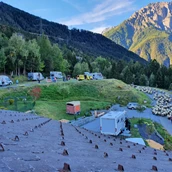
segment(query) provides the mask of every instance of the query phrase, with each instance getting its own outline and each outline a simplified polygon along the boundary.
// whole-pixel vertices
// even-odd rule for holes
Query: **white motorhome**
[[[56,71],[50,71],[50,78],[52,79],[56,78],[57,79],[62,79],[63,77],[62,72]]]
[[[100,73],[91,73],[93,79],[95,80],[99,80],[103,79],[103,75]]]
[[[43,80],[44,78],[42,74],[43,73],[37,72],[32,72],[28,73],[28,80],[30,80],[35,81],[39,79],[39,80]]]
[[[125,123],[126,111],[111,111],[104,115],[105,116],[100,117],[100,129],[101,133],[111,135],[115,135],[115,136],[119,134],[124,128],[125,130]]]
[[[0,86],[3,86],[12,85],[13,83],[9,77],[5,75],[0,75]]]

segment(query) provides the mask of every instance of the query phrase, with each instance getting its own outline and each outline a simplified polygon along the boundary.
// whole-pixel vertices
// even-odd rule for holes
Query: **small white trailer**
[[[126,111],[111,111],[107,113],[101,117],[100,118],[100,130],[102,134],[115,135],[115,136],[119,134],[124,128],[125,130],[125,125]]]

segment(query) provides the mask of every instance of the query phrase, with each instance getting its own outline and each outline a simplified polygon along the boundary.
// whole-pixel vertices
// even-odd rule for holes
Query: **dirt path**
[[[150,147],[161,150],[164,150],[163,145],[160,144],[152,140],[148,140],[150,139],[146,140]]]

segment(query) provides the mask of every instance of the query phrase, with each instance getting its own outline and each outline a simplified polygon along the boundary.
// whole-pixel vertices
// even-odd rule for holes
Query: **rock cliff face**
[[[172,2],[160,2],[156,3],[152,3],[136,12],[127,20],[115,27],[109,28],[105,30],[102,34],[115,42],[132,51],[136,53],[146,60],[155,59],[162,64],[169,66],[172,62],[172,6]]]

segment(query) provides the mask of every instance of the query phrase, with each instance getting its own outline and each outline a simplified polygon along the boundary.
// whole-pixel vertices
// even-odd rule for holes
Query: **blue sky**
[[[76,28],[88,30],[99,33],[104,29],[108,27],[115,26],[119,24],[130,17],[134,12],[147,5],[154,2],[161,2],[156,0],[3,0],[3,2],[25,11],[40,17],[54,22],[61,23],[67,25],[71,28],[75,27]],[[165,0],[165,2],[169,2],[172,0]]]

